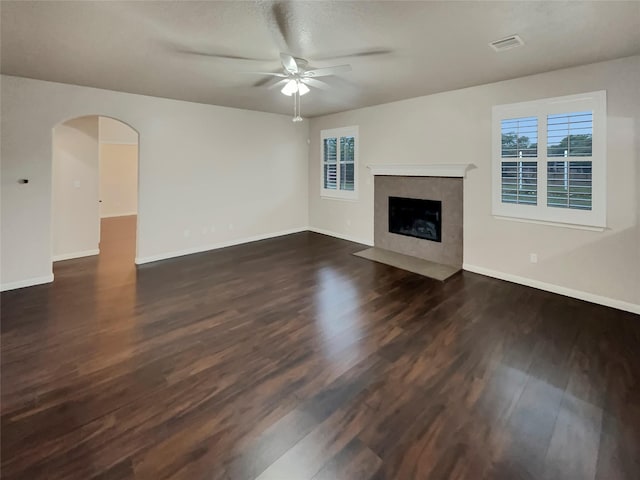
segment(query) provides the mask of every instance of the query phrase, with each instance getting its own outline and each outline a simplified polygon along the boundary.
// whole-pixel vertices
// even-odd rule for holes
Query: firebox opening
[[[442,218],[441,207],[441,201],[396,197],[389,197],[389,232],[437,242],[441,242],[441,222]]]

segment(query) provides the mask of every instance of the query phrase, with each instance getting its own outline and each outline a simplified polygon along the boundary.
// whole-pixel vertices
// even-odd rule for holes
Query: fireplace
[[[438,242],[442,242],[442,202],[435,200],[408,198],[389,196],[388,201],[388,231],[392,233]]]
[[[435,166],[411,167],[407,166],[403,167],[388,166],[375,171],[374,183],[374,247],[381,249],[441,264],[461,268],[463,261],[463,182],[464,168],[457,172]],[[407,199],[411,202],[420,199],[436,201],[439,214],[437,218],[433,214],[431,220],[427,217],[427,221],[440,220],[440,226],[435,228],[437,240],[428,241],[408,233],[393,233],[394,226],[390,219],[390,212],[393,202],[390,197]]]

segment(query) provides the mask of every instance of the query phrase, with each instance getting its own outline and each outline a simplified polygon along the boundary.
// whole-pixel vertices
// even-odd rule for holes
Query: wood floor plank
[[[461,271],[444,283],[353,256],[363,245],[306,232],[135,267],[135,217],[103,220],[101,255],[55,263],[55,283],[1,293],[1,467],[3,479],[54,480],[163,480],[316,480],[529,479],[634,480],[640,477],[640,316]]]
[[[595,479],[601,432],[602,409],[579,399],[566,392],[561,405],[550,442],[545,460],[545,473],[544,477],[549,479],[560,478],[568,480],[591,480]]]
[[[255,478],[315,428],[318,424],[317,420],[310,414],[299,409],[294,409],[258,435],[250,440],[248,445],[234,447],[239,451],[230,462],[227,469],[231,478],[239,480],[249,480]]]
[[[382,464],[382,460],[356,438],[353,438],[342,450],[332,457],[311,480],[371,480],[378,472]]]
[[[370,414],[368,407],[361,403],[357,404],[353,403],[348,406],[338,408],[331,416],[274,462],[256,478],[260,480],[279,480],[287,478],[305,480],[309,480],[321,470],[328,460],[345,448],[359,433],[365,426]]]

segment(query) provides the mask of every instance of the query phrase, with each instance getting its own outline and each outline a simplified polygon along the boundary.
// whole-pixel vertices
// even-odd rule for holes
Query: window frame
[[[510,104],[493,106],[492,111],[492,214],[496,217],[524,221],[541,222],[550,224],[601,229],[606,228],[606,151],[607,133],[606,90],[598,91]],[[502,158],[501,121],[521,117],[538,117],[537,157],[522,157],[522,161],[537,162],[537,205],[502,203],[502,161],[518,161],[518,158]],[[591,210],[552,207],[547,205],[548,175],[548,163],[556,161],[590,161],[592,170]],[[590,157],[548,157],[547,115],[577,112],[590,110],[593,114],[592,153]]]
[[[320,149],[320,193],[322,198],[356,200],[358,197],[358,182],[359,146],[359,126],[349,126],[338,128],[321,130]],[[340,137],[354,137],[354,186],[353,190],[344,190],[340,189],[340,166],[342,163],[340,141]],[[324,189],[324,140],[329,138],[337,138],[336,155],[336,189]]]

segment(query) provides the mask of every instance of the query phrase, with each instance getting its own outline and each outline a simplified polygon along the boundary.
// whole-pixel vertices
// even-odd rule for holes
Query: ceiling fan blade
[[[235,60],[256,61],[265,62],[270,61],[269,59],[248,57],[244,56],[227,54],[217,53],[212,53],[201,51],[194,50],[178,49],[177,53],[190,55],[197,56],[202,56],[206,57],[223,59],[228,60]]]
[[[278,47],[282,50],[289,50],[294,48],[298,45],[293,45],[294,35],[292,28],[293,13],[292,10],[296,8],[293,2],[283,1],[278,1],[274,2],[263,2],[265,3],[268,28],[271,30]]]
[[[267,89],[271,90],[272,89],[279,88],[280,86],[284,86],[289,80],[290,79],[283,79],[269,85],[268,85]]]
[[[304,77],[319,77],[326,76],[335,75],[348,72],[352,70],[351,65],[340,65],[338,66],[328,67],[305,71],[302,75]]]
[[[323,61],[334,60],[344,58],[353,58],[373,56],[386,55],[394,52],[389,49],[373,49],[371,50],[367,50],[344,54],[339,54],[331,56],[327,56],[319,57],[314,56],[310,57],[314,60],[319,61]]]
[[[280,53],[281,61],[283,66],[285,70],[293,74],[298,73],[299,69],[294,57],[288,54],[284,53]]]
[[[278,81],[277,77],[267,76],[265,76],[251,84],[252,87],[261,87],[277,81]]]
[[[329,90],[330,86],[326,83],[322,81],[314,79],[315,78],[302,78],[301,81],[302,82],[310,86],[320,89],[325,90]]]
[[[287,78],[288,76],[282,73],[272,72],[257,72],[251,71],[249,72],[243,72],[241,73],[249,74],[272,76],[276,77]]]

